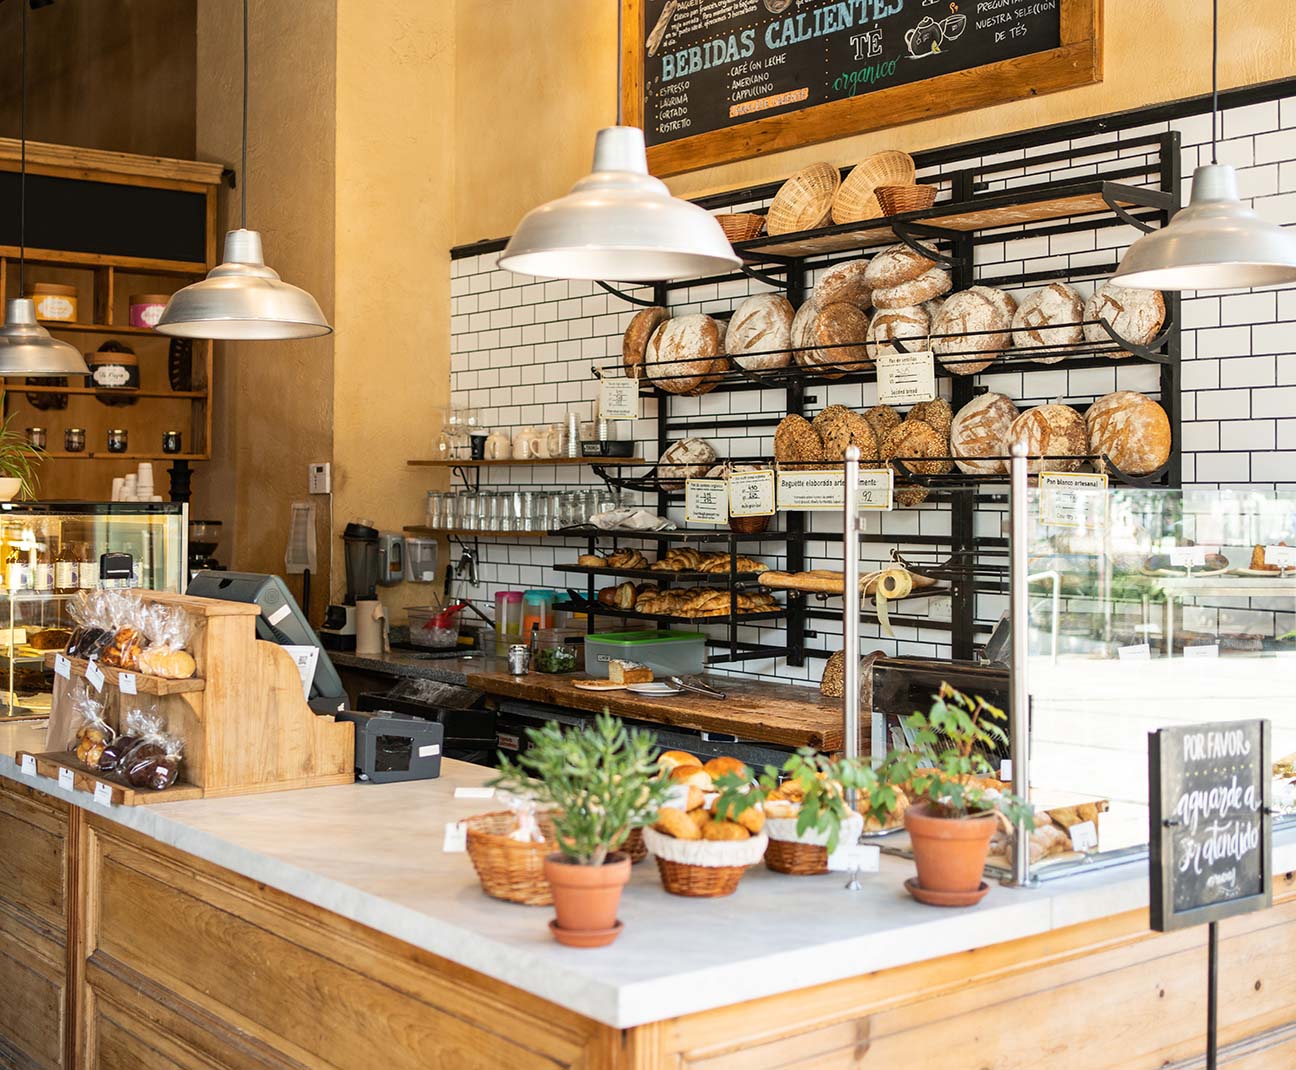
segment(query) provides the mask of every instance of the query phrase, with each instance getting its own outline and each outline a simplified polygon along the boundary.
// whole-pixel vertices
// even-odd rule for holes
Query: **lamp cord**
[[[25,132],[27,101],[27,4],[25,0],[19,4],[21,15],[20,138],[20,196],[19,200],[20,228],[19,296],[25,296],[25,205],[26,183],[26,136]]]
[[[246,229],[247,177],[247,147],[249,71],[248,49],[249,35],[249,0],[243,0],[243,80],[241,163],[240,180],[241,202],[240,229]]]
[[[1218,0],[1213,0],[1212,37],[1212,94],[1211,159],[1212,166],[1218,163],[1216,146],[1217,138],[1216,128],[1218,112]]]
[[[620,0],[615,0],[617,7],[617,38],[616,61],[616,125],[620,127],[623,123],[623,66],[624,58],[622,53],[623,47],[623,8]]]

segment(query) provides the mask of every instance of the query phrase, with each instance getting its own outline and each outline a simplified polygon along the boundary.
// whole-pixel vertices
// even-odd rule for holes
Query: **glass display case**
[[[54,678],[44,665],[45,652],[62,649],[70,633],[69,603],[83,592],[107,585],[179,592],[183,590],[187,555],[187,505],[180,503],[110,503],[69,501],[65,502],[0,502],[0,641],[0,718],[41,718],[49,716]]]

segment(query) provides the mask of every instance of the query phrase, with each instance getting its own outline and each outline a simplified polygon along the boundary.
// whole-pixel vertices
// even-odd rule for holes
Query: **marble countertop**
[[[902,888],[913,864],[884,856],[880,872],[862,876],[863,890],[846,892],[844,874],[792,878],[753,867],[732,898],[686,899],[665,894],[651,859],[635,867],[620,910],[626,929],[615,945],[591,951],[558,946],[547,930],[551,909],[518,906],[490,899],[482,893],[466,853],[443,853],[444,825],[497,807],[491,800],[454,798],[456,787],[482,785],[491,771],[447,759],[439,780],[387,785],[364,784],[132,807],[103,807],[85,793],[64,791],[48,778],[23,776],[12,756],[16,747],[40,747],[39,730],[0,725],[0,772],[163,842],[609,1025],[622,1028],[947,955],[1146,907],[1148,894],[1145,864],[1135,864],[1024,890],[995,886],[975,909],[950,911],[918,905]],[[1276,845],[1275,870],[1296,869],[1296,836]]]
[[[430,653],[426,654],[408,650],[395,650],[382,654],[357,654],[353,652],[330,651],[329,656],[337,668],[361,670],[390,676],[423,679],[452,684],[465,684],[468,673],[506,670],[506,659],[490,655],[478,654]]]

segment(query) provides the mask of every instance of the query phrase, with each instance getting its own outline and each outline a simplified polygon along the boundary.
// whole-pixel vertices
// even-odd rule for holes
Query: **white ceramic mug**
[[[484,450],[484,457],[488,460],[506,460],[511,458],[511,441],[507,434],[496,431],[487,437]]]
[[[543,444],[535,427],[529,426],[521,429],[513,435],[513,458],[519,460],[535,459],[544,456],[542,449]]]

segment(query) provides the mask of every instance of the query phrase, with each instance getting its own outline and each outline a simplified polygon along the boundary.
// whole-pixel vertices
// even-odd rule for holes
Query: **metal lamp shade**
[[[1236,174],[1232,166],[1213,164],[1195,169],[1190,204],[1175,215],[1168,225],[1139,239],[1128,249],[1113,280],[1128,287],[1174,291],[1234,289],[1296,282],[1296,232],[1268,223],[1239,201]]]
[[[34,302],[26,297],[8,300],[4,326],[0,328],[0,376],[64,376],[89,374],[89,369],[80,351],[68,343],[55,339],[37,321]]]
[[[678,279],[732,271],[741,263],[714,217],[694,204],[672,196],[664,183],[648,174],[643,131],[634,127],[616,126],[603,129],[597,135],[592,173],[575,184],[569,195],[535,208],[524,217],[499,260],[500,268],[537,277],[636,282]]]
[[[223,262],[208,273],[205,279],[181,289],[172,296],[156,326],[158,332],[179,337],[232,340],[268,340],[316,337],[332,331],[315,299],[305,291],[282,281],[277,273],[264,263],[261,238],[257,231],[238,229],[226,233]]]

